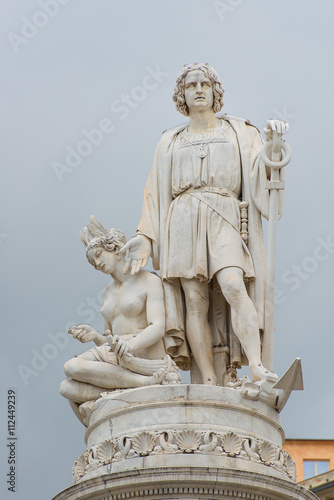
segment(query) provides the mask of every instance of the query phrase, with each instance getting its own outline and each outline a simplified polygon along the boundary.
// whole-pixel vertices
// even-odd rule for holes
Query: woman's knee
[[[78,359],[80,358],[73,358],[71,359],[65,363],[64,368],[65,375],[70,378],[75,378],[75,374],[78,372],[81,362],[82,361]]]
[[[71,381],[67,379],[61,382],[60,388],[59,390],[61,395],[66,398],[69,398],[71,394]]]

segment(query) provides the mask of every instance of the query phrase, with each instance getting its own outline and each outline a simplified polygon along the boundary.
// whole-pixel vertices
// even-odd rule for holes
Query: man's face
[[[213,94],[212,83],[204,73],[200,70],[193,70],[188,73],[185,78],[185,100],[190,112],[193,111],[202,111],[213,108]]]

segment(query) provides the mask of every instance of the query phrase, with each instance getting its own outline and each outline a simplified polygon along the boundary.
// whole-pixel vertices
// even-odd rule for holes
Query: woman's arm
[[[99,347],[107,342],[106,337],[102,335],[89,325],[87,324],[82,324],[80,325],[76,325],[68,330],[68,333],[72,335],[72,336],[80,341],[80,342],[85,343],[92,341]],[[103,331],[109,330],[111,333],[111,327],[109,323],[103,320]]]
[[[105,344],[107,341],[106,336],[98,334],[98,335],[94,341],[97,346],[99,346]],[[110,332],[111,335],[112,333],[112,327],[110,323],[103,318],[103,335],[106,331]]]

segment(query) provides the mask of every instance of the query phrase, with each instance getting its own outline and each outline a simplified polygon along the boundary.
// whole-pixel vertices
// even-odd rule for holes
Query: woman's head
[[[97,249],[102,249],[108,252],[115,252],[119,250],[126,242],[126,235],[121,231],[113,228],[106,232],[108,233],[105,236],[95,237],[90,240],[86,248],[86,255],[89,262],[95,267],[97,266],[95,264],[96,260],[95,258],[96,252],[93,251]]]
[[[91,216],[87,225],[84,229],[82,234],[80,231],[80,237],[86,248],[86,255],[89,262],[95,267],[100,270],[104,270],[103,265],[111,259],[110,253],[115,254],[126,242],[126,235],[121,231],[113,228],[107,231],[97,220],[94,216]]]
[[[189,109],[186,102],[185,95],[185,79],[187,74],[192,71],[202,71],[209,80],[211,81],[213,93],[213,110],[215,114],[223,108],[223,100],[224,88],[215,70],[207,63],[195,63],[186,65],[185,65],[179,74],[176,83],[173,96],[173,100],[176,104],[176,109],[186,116],[189,116]]]

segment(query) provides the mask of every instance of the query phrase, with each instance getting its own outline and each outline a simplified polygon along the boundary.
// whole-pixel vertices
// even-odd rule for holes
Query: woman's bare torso
[[[119,336],[126,337],[129,339],[136,336],[148,326],[147,316],[146,312],[147,306],[147,297],[146,288],[147,284],[143,285],[145,271],[132,279],[122,284],[111,282],[104,291],[101,310],[102,315],[112,333]],[[135,355],[143,358],[148,357],[152,359],[160,358],[165,356],[165,352],[163,340],[160,340],[148,348],[132,353]]]

